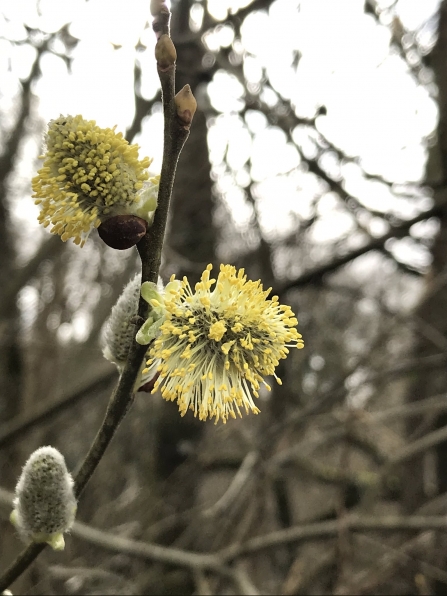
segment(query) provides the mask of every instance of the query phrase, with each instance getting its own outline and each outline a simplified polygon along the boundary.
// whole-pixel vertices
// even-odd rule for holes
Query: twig
[[[404,221],[399,225],[393,226],[389,232],[377,238],[372,239],[363,246],[338,257],[327,263],[316,267],[310,270],[305,272],[293,280],[288,281],[281,287],[276,289],[276,292],[280,294],[285,292],[290,289],[301,287],[310,283],[319,282],[325,274],[333,272],[362,255],[374,250],[382,249],[386,242],[392,238],[396,238],[404,236],[413,225],[429,218],[440,214],[447,204],[445,197],[441,202],[431,209],[420,214],[409,220]]]
[[[241,544],[233,544],[214,553],[196,553],[129,539],[88,526],[79,522],[75,522],[72,534],[107,550],[132,555],[143,559],[152,560],[193,569],[207,569],[235,579],[235,573],[227,564],[242,555],[256,552],[283,544],[306,540],[317,539],[338,535],[340,523],[338,519],[296,526],[253,538]],[[347,529],[354,531],[380,531],[384,532],[428,530],[440,530],[447,531],[447,519],[445,515],[426,516],[422,515],[406,516],[367,516],[349,515],[343,521]],[[12,502],[12,495],[0,488],[0,502],[5,504]]]
[[[413,64],[408,60],[406,52],[402,43],[402,37],[406,32],[402,24],[395,11],[394,11],[394,17],[392,23],[388,28],[392,34],[391,41],[392,46],[396,49],[400,57],[407,67],[417,85],[421,85],[420,74],[422,66],[418,66]],[[373,15],[379,24],[381,24],[380,17],[381,8],[380,7],[380,3],[376,0],[365,0],[365,6],[368,10],[368,13]],[[432,98],[433,94],[429,87],[425,86],[426,90]],[[387,7],[388,10],[395,7],[398,2],[394,2],[392,5]]]
[[[405,556],[410,551],[427,544],[428,534],[433,535],[430,531],[424,531],[417,536],[394,548],[380,543],[380,547],[387,549],[388,553],[378,560],[373,569],[368,569],[355,574],[353,578],[348,580],[347,585],[341,584],[335,593],[344,594],[374,593],[377,588],[376,580],[382,585],[394,570],[396,566]],[[284,584],[281,591],[285,594],[296,594],[299,589],[303,591],[308,584],[309,566],[302,567],[302,560],[299,555],[289,571],[288,579],[290,578],[290,590],[287,589],[288,582]],[[445,512],[447,502],[446,498],[447,494],[443,493],[423,505],[417,510],[417,515],[438,515]],[[315,563],[316,573],[312,564],[310,566],[312,570],[310,574],[314,577],[324,567],[331,566],[335,560],[335,552],[333,546],[328,549]],[[427,563],[421,563],[426,566],[424,573],[441,581],[446,578],[445,572]],[[361,534],[359,539],[372,542],[371,538]],[[427,554],[427,549],[425,545],[424,553]],[[400,557],[401,548],[404,556]],[[375,570],[381,575],[375,575]],[[301,576],[305,574],[304,582]]]
[[[340,585],[334,593],[340,595],[372,593],[389,578],[400,563],[408,563],[413,564],[417,562],[418,566],[426,575],[435,579],[445,584],[447,583],[447,573],[437,567],[416,558],[417,553],[427,553],[428,546],[433,537],[433,532],[424,532],[397,548],[393,548],[380,542],[381,548],[385,550],[385,554],[380,558],[373,568],[359,573],[355,575],[345,584]],[[377,541],[372,541],[370,537],[362,536],[362,540],[367,544],[372,542],[377,545]]]
[[[107,570],[99,568],[75,567],[56,565],[51,565],[47,567],[50,574],[57,579],[66,580],[74,576],[80,577],[84,579],[99,580],[110,580],[114,582],[128,582],[127,578]]]
[[[110,551],[123,553],[135,556],[144,559],[186,567],[201,569],[217,569],[222,566],[222,562],[214,555],[196,553],[192,553],[178,549],[160,546],[146,542],[133,540],[118,536],[116,534],[98,529],[76,520],[71,531],[72,535]],[[13,495],[9,492],[0,488],[0,504],[5,507],[12,507]]]
[[[416,455],[433,447],[438,444],[447,440],[447,426],[435,430],[425,435],[419,439],[405,446],[392,458],[390,460],[386,467],[388,472],[389,469],[410,459]]]
[[[176,548],[161,546],[146,542],[133,540],[118,536],[111,532],[104,531],[76,521],[71,531],[72,535],[96,546],[112,552],[122,553],[146,560],[158,562],[187,568],[193,570],[210,570],[234,581],[241,594],[257,594],[257,591],[252,591],[247,586],[252,585],[245,575],[236,570],[232,569],[221,560],[217,554],[206,554],[190,552]],[[12,507],[13,495],[0,487],[0,505],[7,507]],[[29,564],[33,561],[32,556],[37,556],[45,546],[33,544],[26,550],[27,556],[24,562],[29,560]],[[22,571],[27,570],[25,565]]]
[[[233,579],[237,584],[240,589],[242,594],[249,596],[258,596],[261,594],[254,585],[249,576],[247,572],[243,569],[238,569],[233,571]]]
[[[142,260],[142,282],[148,281],[156,283],[161,262],[162,249],[176,167],[180,153],[190,131],[179,122],[174,101],[175,77],[175,64],[165,68],[157,67],[161,83],[164,114],[164,148],[157,207],[153,224],[137,246]],[[75,496],[79,497],[103,455],[117,428],[131,404],[133,397],[134,384],[148,346],[142,346],[134,342],[130,348],[128,358],[117,388],[111,399],[104,421],[87,456],[75,478]],[[158,31],[160,26],[163,33],[168,30],[168,26],[170,14],[165,5],[160,2],[159,10],[154,19],[154,30]],[[141,298],[139,304],[138,314],[142,321],[146,319],[148,314],[148,304]]]
[[[447,362],[447,352],[409,359],[401,362],[389,368],[387,368],[379,372],[370,373],[365,379],[364,383],[370,383],[381,382],[388,377],[394,377],[410,373],[415,373],[432,369],[442,368],[446,366]]]
[[[161,97],[159,92],[156,93],[155,97],[150,100],[147,100],[138,93],[139,88],[141,85],[141,70],[140,65],[136,63],[134,69],[134,83],[135,89],[134,93],[135,105],[135,112],[133,120],[130,126],[126,131],[125,138],[131,144],[136,135],[141,132],[143,119],[149,112],[155,102],[160,101]]]
[[[56,252],[60,250],[60,239],[53,236],[51,238],[44,241],[35,254],[26,264],[15,270],[13,275],[4,289],[0,306],[0,318],[7,316],[14,307],[19,291],[33,278],[39,265],[46,259],[51,258]]]
[[[330,536],[337,536],[340,528],[340,520],[331,520],[305,525],[295,526],[253,538],[242,544],[234,544],[221,550],[217,554],[222,562],[228,562],[242,555],[251,553],[285,544],[303,540],[318,539]],[[446,516],[364,516],[351,515],[342,520],[348,530],[355,531],[380,531],[384,532],[428,530],[440,530],[447,531],[447,520]]]
[[[415,416],[426,413],[441,412],[447,410],[447,394],[441,394],[438,396],[434,396],[420,401],[397,406],[378,412],[368,415],[365,419],[369,422],[376,423],[383,422],[387,422],[393,419]]]
[[[367,227],[360,220],[357,213],[359,209],[363,211],[366,209],[359,199],[346,191],[342,183],[329,176],[319,163],[321,155],[316,158],[308,158],[298,144],[293,139],[292,130],[298,125],[308,125],[320,135],[317,143],[321,152],[330,150],[336,153],[339,160],[350,161],[357,164],[362,170],[366,178],[385,182],[381,178],[364,172],[359,160],[346,155],[323,136],[316,126],[316,118],[302,118],[295,115],[293,106],[290,101],[282,98],[280,108],[273,111],[268,105],[263,102],[256,96],[251,96],[248,89],[242,66],[232,64],[227,55],[225,50],[215,53],[217,65],[235,75],[245,89],[246,101],[244,112],[249,109],[255,109],[264,114],[271,125],[280,127],[286,135],[289,142],[294,144],[300,156],[301,161],[308,166],[308,171],[314,174],[324,181],[331,189],[338,194],[343,201],[347,210],[355,219],[358,228],[371,237]],[[392,252],[383,245],[378,248],[387,258],[391,258],[402,271],[415,275],[420,275],[421,271],[399,260]],[[368,213],[387,222],[387,216],[382,212],[368,208]],[[391,183],[387,182],[392,193],[393,191]]]
[[[41,404],[36,410],[30,413],[26,412],[1,425],[0,426],[0,447],[2,447],[42,421],[48,422],[52,418],[68,407],[73,405],[88,396],[104,387],[107,387],[116,376],[116,372],[112,371],[102,375],[76,391],[49,404],[45,403]]]
[[[253,0],[249,5],[236,11],[237,12],[232,13],[227,17],[226,21],[236,25],[240,24],[245,18],[247,16],[255,11],[262,10],[268,10],[271,5],[273,4],[274,0]],[[218,25],[221,23],[213,18],[211,14],[206,10],[201,29],[201,34],[214,25]]]
[[[175,87],[175,59],[167,66],[159,63],[157,67],[161,83],[164,114],[164,150],[158,198],[158,207],[156,211],[153,224],[137,246],[142,262],[142,282],[146,281],[157,282],[169,206],[178,158],[189,133],[189,127],[178,118],[174,99]],[[110,401],[102,424],[85,459],[75,477],[75,494],[78,499],[101,459],[122,420],[129,409],[134,398],[134,385],[148,346],[141,346],[134,341],[130,348],[125,367]],[[0,579],[0,592],[7,588],[15,579],[20,576],[46,546],[31,544],[13,563]],[[151,11],[154,17],[153,27],[158,37],[169,34],[169,25],[170,13],[164,2],[153,0],[151,4]],[[147,318],[149,305],[141,298],[139,304],[138,314],[142,322]]]
[[[300,551],[289,569],[280,589],[279,593],[285,596],[293,596],[298,593],[307,593],[306,589],[314,578],[322,575],[327,568],[333,566],[337,554],[336,549],[332,541],[322,547],[318,552],[318,557],[307,555]]]
[[[219,500],[213,505],[204,511],[202,515],[206,518],[214,517],[224,512],[235,499],[247,482],[254,468],[259,460],[259,452],[253,451],[247,454],[238,470],[232,480],[229,487]]]
[[[376,486],[380,478],[377,473],[364,471],[360,472],[355,472],[351,471],[345,467],[336,467],[322,463],[313,458],[302,454],[302,446],[300,444],[277,454],[269,462],[269,470],[271,474],[277,476],[282,474],[281,467],[292,464],[296,465],[317,479],[326,483],[337,484],[344,486],[349,485],[364,489]],[[342,428],[343,433],[349,432]]]
[[[194,594],[198,596],[213,596],[214,592],[211,587],[210,583],[203,570],[195,570],[193,573],[195,588]]]

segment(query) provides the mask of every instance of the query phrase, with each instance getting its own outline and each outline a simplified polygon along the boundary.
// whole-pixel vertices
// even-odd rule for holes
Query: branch
[[[51,258],[56,251],[60,251],[60,239],[53,236],[43,242],[33,257],[22,267],[14,271],[12,276],[4,290],[0,307],[0,318],[7,316],[14,307],[17,297],[18,292],[33,278],[39,265],[47,258]]]
[[[118,536],[114,533],[101,530],[80,522],[75,522],[71,532],[74,536],[103,549],[112,552],[130,555],[145,560],[154,561],[195,570],[207,570],[215,572],[234,581],[242,594],[251,595],[256,593],[247,589],[251,584],[244,575],[224,564],[217,555],[196,553],[170,547],[166,547],[146,542],[134,540]],[[0,487],[0,504],[8,508],[12,506],[13,495]],[[32,562],[31,556],[38,549],[37,555],[43,550],[44,546],[32,544],[25,552],[29,551],[26,561]],[[22,571],[26,570],[25,566]]]
[[[358,257],[373,250],[381,250],[384,246],[386,242],[392,238],[403,237],[414,224],[425,220],[431,217],[439,215],[443,210],[447,204],[446,198],[431,209],[420,214],[409,220],[403,222],[399,225],[394,226],[388,233],[377,238],[371,240],[361,247],[336,258],[329,262],[305,272],[294,280],[291,280],[275,291],[280,294],[285,292],[290,289],[304,286],[310,283],[314,283],[319,282],[324,275],[332,272],[349,263]]]
[[[245,90],[245,107],[241,114],[252,108],[264,114],[270,125],[279,127],[286,135],[288,141],[295,146],[300,156],[300,160],[308,166],[308,170],[326,183],[333,192],[337,193],[342,200],[347,210],[356,221],[357,226],[369,236],[368,230],[360,221],[357,213],[360,209],[380,218],[388,223],[388,217],[383,213],[364,206],[359,199],[346,191],[342,183],[330,177],[319,163],[321,154],[314,158],[308,158],[298,144],[294,142],[292,131],[297,125],[308,125],[319,135],[316,143],[321,151],[328,150],[335,152],[339,161],[346,160],[356,164],[361,168],[365,178],[376,180],[386,184],[391,188],[392,183],[384,180],[379,176],[367,174],[361,166],[359,158],[347,156],[337,147],[327,140],[317,127],[315,118],[301,118],[295,115],[294,108],[290,101],[280,98],[280,108],[273,110],[256,96],[251,94],[247,88],[246,81],[243,71],[242,65],[235,65],[231,63],[225,50],[215,53],[217,64],[225,70],[235,75]],[[393,254],[383,246],[377,247],[402,270],[413,275],[420,275],[421,272],[396,258]]]
[[[40,59],[43,53],[47,51],[50,43],[54,38],[53,34],[39,46],[35,48],[37,53],[31,69],[30,73],[26,79],[22,81],[22,92],[21,105],[15,126],[6,143],[0,158],[0,183],[3,187],[6,177],[12,169],[19,144],[22,139],[24,134],[26,121],[29,116],[31,107],[32,88],[32,84],[37,77],[40,71]]]
[[[403,563],[413,565],[416,563],[421,572],[430,577],[444,583],[447,583],[447,573],[444,571],[426,562],[419,560],[419,556],[423,553],[426,554],[431,543],[433,536],[432,532],[424,532],[397,548],[393,548],[385,544],[379,546],[386,552],[375,564],[373,568],[362,571],[349,578],[346,584],[339,587],[334,593],[338,595],[373,593],[390,578],[397,566]],[[378,541],[373,541],[365,536],[361,539],[366,542],[365,546],[370,546],[371,542],[376,545]]]
[[[352,515],[344,518],[341,523],[339,519],[295,526],[253,538],[242,544],[234,544],[221,550],[217,553],[223,562],[228,562],[240,556],[280,545],[297,542],[303,540],[318,539],[338,535],[342,523],[344,529],[355,531],[380,531],[384,532],[428,530],[447,530],[447,520],[445,515],[433,516],[416,515],[412,516],[362,516]]]
[[[233,478],[227,490],[217,502],[203,512],[202,516],[206,518],[212,518],[224,513],[237,497],[247,483],[255,467],[259,460],[259,453],[256,451],[250,451],[245,457],[239,469]]]
[[[447,394],[441,394],[439,395],[424,399],[417,402],[412,402],[386,409],[379,412],[373,413],[367,416],[366,420],[373,423],[388,422],[394,419],[416,416],[427,413],[442,412],[447,410]]]
[[[417,440],[405,446],[393,457],[388,462],[385,472],[389,471],[388,469],[404,462],[412,458],[416,455],[433,447],[447,440],[447,426],[444,426],[429,433]]]
[[[29,75],[21,84],[22,88],[21,104],[15,124],[2,148],[0,158],[0,247],[5,263],[13,262],[15,257],[12,248],[13,243],[10,237],[9,224],[9,207],[6,199],[8,192],[8,186],[7,182],[9,174],[13,169],[17,154],[19,145],[24,135],[27,120],[30,114],[32,99],[32,85],[39,73],[40,67],[40,58],[47,48],[52,36],[35,49],[37,53]],[[2,284],[9,280],[10,274],[7,268],[3,267],[2,276],[5,275]]]
[[[71,532],[76,536],[110,551],[128,554],[143,559],[171,564],[192,569],[207,569],[235,579],[235,572],[226,565],[239,556],[284,544],[339,535],[340,527],[340,520],[332,520],[301,525],[255,537],[242,544],[235,543],[215,553],[196,553],[120,537],[114,534],[93,528],[76,521]],[[426,516],[422,515],[406,516],[364,516],[350,515],[343,519],[343,527],[353,531],[381,531],[386,532],[428,530],[447,530],[447,520],[445,515]],[[0,503],[11,505],[12,495],[0,488]]]
[[[111,371],[97,378],[74,392],[55,401],[50,404],[44,403],[39,406],[31,413],[26,412],[1,425],[0,426],[0,448],[2,447],[39,423],[43,421],[47,422],[68,407],[72,406],[79,401],[106,386],[116,377],[116,371]]]
[[[143,119],[149,112],[155,102],[160,100],[160,95],[158,91],[152,100],[147,100],[139,94],[139,88],[141,85],[141,67],[136,63],[134,70],[134,82],[135,90],[134,94],[135,100],[135,112],[133,120],[130,126],[126,131],[125,137],[128,142],[132,143],[135,136],[141,132]]]
[[[400,57],[406,65],[414,80],[417,85],[422,85],[420,77],[421,67],[411,63],[407,58],[407,54],[402,44],[402,38],[406,31],[405,31],[401,22],[394,10],[394,17],[391,26],[388,26],[392,35],[391,40],[391,44],[396,50]],[[368,13],[373,15],[378,24],[382,24],[379,17],[381,12],[380,3],[376,0],[365,0],[365,7]],[[428,86],[423,86],[432,98],[433,97],[433,93]],[[394,2],[392,6],[394,9],[397,2]]]
[[[229,14],[225,20],[225,22],[229,22],[238,27],[247,16],[255,11],[264,10],[268,10],[271,5],[273,4],[274,0],[254,0],[245,7],[238,10],[237,12]],[[221,24],[221,22],[212,17],[205,6],[206,13],[202,23],[201,34],[213,26]]]
[[[164,150],[158,198],[158,207],[156,211],[153,224],[137,246],[142,262],[142,282],[149,281],[157,283],[163,244],[172,190],[178,158],[189,133],[193,113],[186,123],[186,113],[178,114],[174,96],[175,82],[175,47],[172,54],[166,55],[166,46],[170,50],[173,45],[168,36],[170,14],[169,10],[161,0],[151,0],[151,11],[154,18],[153,27],[158,39],[156,47],[157,67],[161,83],[164,115]],[[125,367],[110,401],[102,424],[85,459],[75,477],[75,496],[79,498],[107,448],[121,422],[132,404],[134,397],[134,386],[147,350],[147,346],[141,346],[135,340],[130,348]],[[32,544],[23,551],[0,579],[0,593],[24,572],[46,546]],[[145,300],[140,298],[138,313],[141,323],[147,318],[149,306]],[[136,324],[135,333],[140,328]]]
[[[284,474],[282,468],[293,463],[313,477],[325,483],[346,486],[356,487],[362,489],[373,487],[377,485],[380,479],[379,474],[367,471],[353,472],[343,468],[339,468],[320,462],[316,459],[302,454],[302,445],[300,444],[290,449],[286,450],[271,458],[269,465],[269,471],[275,478]],[[344,433],[348,431],[343,430]]]
[[[174,100],[175,76],[175,62],[166,69],[158,64],[158,71],[161,83],[164,115],[164,148],[157,207],[153,224],[138,245],[138,249],[142,262],[142,283],[146,281],[157,283],[163,244],[172,190],[178,158],[189,133],[189,129],[179,121]],[[134,342],[131,346],[126,364],[115,392],[111,399],[104,421],[87,456],[75,478],[75,494],[79,497],[97,466],[121,421],[124,417],[133,400],[134,384],[148,347],[142,346]],[[154,3],[157,7],[158,12],[153,11],[154,21],[153,28],[156,33],[161,29],[164,35],[168,28],[170,14],[164,3]],[[140,297],[138,314],[142,322],[148,317],[148,303]]]

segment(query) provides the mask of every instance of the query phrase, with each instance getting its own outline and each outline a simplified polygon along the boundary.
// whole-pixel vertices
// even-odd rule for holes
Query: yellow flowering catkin
[[[221,265],[217,279],[210,279],[211,264],[202,275],[193,292],[186,278],[164,297],[165,318],[159,333],[150,350],[149,366],[158,359],[160,363],[158,368],[160,375],[154,387],[154,392],[160,387],[163,398],[172,401],[176,400],[182,415],[190,408],[201,420],[215,417],[216,423],[220,419],[225,423],[229,417],[236,418],[236,413],[241,415],[241,409],[259,413],[252,396],[259,397],[260,382],[270,389],[263,376],[272,375],[282,384],[274,371],[280,360],[286,358],[290,347],[304,348],[302,337],[296,330],[298,322],[289,306],[279,304],[277,295],[267,299],[271,289],[264,291],[260,282],[248,281],[243,269],[237,270],[231,265]]]
[[[39,220],[44,226],[52,225],[51,233],[60,235],[63,241],[73,238],[74,242],[82,246],[90,231],[110,216],[133,213],[147,219],[147,215],[139,209],[143,197],[147,201],[147,188],[143,190],[144,183],[156,189],[158,182],[157,178],[149,179],[148,168],[151,162],[150,158],[138,159],[138,145],[131,145],[124,139],[122,134],[114,132],[116,127],[103,129],[97,126],[95,120],[88,121],[78,116],[62,116],[50,122],[46,140],[47,149],[44,155],[40,156],[44,161],[43,166],[32,180],[35,201],[41,208]]]

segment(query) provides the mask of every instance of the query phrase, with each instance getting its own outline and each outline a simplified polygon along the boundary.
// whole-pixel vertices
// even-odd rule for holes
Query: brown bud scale
[[[154,376],[151,380],[147,382],[143,385],[138,388],[138,391],[141,392],[151,393],[159,376],[160,372],[156,372]]]
[[[101,239],[110,247],[119,250],[124,250],[136,245],[143,237],[146,233],[148,224],[145,220],[133,215],[117,215],[105,220],[98,228],[98,233]]]

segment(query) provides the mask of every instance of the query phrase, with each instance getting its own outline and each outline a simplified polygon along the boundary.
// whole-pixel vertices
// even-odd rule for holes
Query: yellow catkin
[[[252,396],[258,397],[261,383],[270,391],[270,387],[264,380],[264,376],[273,375],[281,383],[274,371],[280,360],[286,358],[290,347],[304,348],[302,337],[296,330],[298,322],[289,306],[280,305],[276,296],[268,300],[270,289],[265,291],[259,281],[254,282],[247,279],[243,269],[237,270],[231,265],[221,265],[217,280],[209,278],[213,266],[209,265],[202,275],[193,292],[186,277],[164,296],[165,319],[160,328],[160,333],[150,349],[148,365],[158,360],[159,377],[154,387],[155,392],[159,387],[164,399],[177,402],[182,416],[190,409],[202,420],[213,418],[224,422],[245,412],[259,413]]]
[[[138,160],[138,146],[129,144],[123,137],[122,133],[115,133],[115,127],[103,129],[97,126],[95,120],[87,121],[81,115],[75,116],[62,116],[50,122],[46,138],[47,150],[43,156],[44,164],[32,181],[35,201],[40,207],[39,222],[46,226],[51,225],[51,232],[60,235],[63,241],[73,238],[74,242],[82,246],[90,231],[110,216],[134,212],[140,201],[144,184],[156,185],[157,179],[149,179],[148,168],[151,162],[148,157]]]

